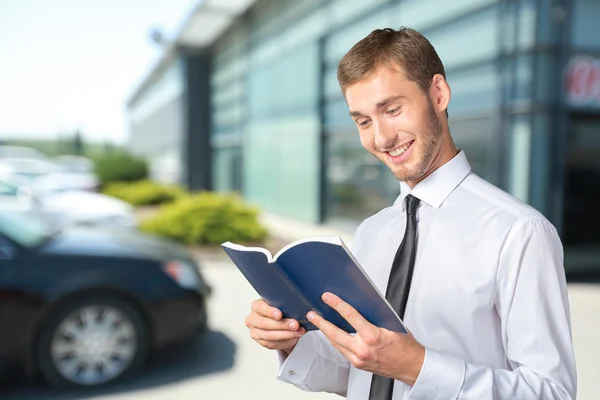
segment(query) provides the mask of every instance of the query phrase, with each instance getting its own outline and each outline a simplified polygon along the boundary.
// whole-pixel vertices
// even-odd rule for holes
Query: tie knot
[[[406,196],[406,210],[408,215],[413,215],[415,214],[417,209],[420,202],[420,199],[417,198],[410,194]]]

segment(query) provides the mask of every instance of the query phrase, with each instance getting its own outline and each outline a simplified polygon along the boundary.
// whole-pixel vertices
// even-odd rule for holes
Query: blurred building
[[[178,35],[132,97],[128,105],[131,124],[131,148],[150,158],[157,178],[180,181],[191,188],[242,192],[245,198],[269,212],[312,222],[335,224],[356,222],[390,204],[398,194],[398,184],[388,170],[363,150],[336,81],[337,62],[354,43],[376,28],[408,26],[419,30],[431,41],[443,60],[453,95],[449,110],[451,131],[458,145],[466,152],[476,173],[539,209],[558,227],[565,242],[570,262],[600,266],[600,156],[600,4],[599,0],[257,0],[203,0],[185,20]]]

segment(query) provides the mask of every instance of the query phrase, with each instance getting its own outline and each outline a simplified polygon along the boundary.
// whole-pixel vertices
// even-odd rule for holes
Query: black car
[[[128,231],[67,228],[56,230],[45,221],[25,216],[0,212],[0,372],[13,372],[17,366],[30,376],[39,374],[55,387],[81,387],[102,385],[132,372],[142,365],[150,350],[191,336],[207,326],[206,300],[211,290],[186,250],[171,243]]]

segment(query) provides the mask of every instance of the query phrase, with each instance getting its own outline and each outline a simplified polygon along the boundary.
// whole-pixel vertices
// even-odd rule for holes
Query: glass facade
[[[600,26],[600,2],[596,0],[577,0],[572,3],[569,43],[568,50],[565,55],[562,73],[564,84],[561,88],[562,100],[565,108],[560,121],[563,132],[559,134],[557,147],[562,148],[554,153],[561,155],[561,180],[557,180],[551,188],[557,193],[562,194],[561,201],[556,208],[561,214],[560,222],[563,241],[565,245],[565,262],[568,268],[577,272],[599,271],[600,267],[600,236],[596,228],[600,220],[598,205],[600,201]]]
[[[217,43],[216,51],[212,61],[211,91],[212,129],[211,135],[212,157],[212,181],[215,190],[223,192],[243,192],[242,168],[243,132],[247,118],[248,110],[247,97],[246,73],[248,62],[248,58],[246,50],[248,46],[248,27],[244,23],[240,23]]]
[[[544,92],[544,86],[535,85],[533,72],[542,56],[534,54],[538,14],[535,1],[504,2],[493,0],[468,0],[457,2],[438,0],[380,0],[367,2],[355,0],[331,0],[287,1],[261,1],[214,46],[213,93],[213,177],[217,190],[240,190],[248,200],[255,202],[268,211],[315,222],[359,221],[393,202],[398,194],[399,184],[387,169],[362,149],[337,81],[336,72],[338,62],[351,46],[374,29],[407,25],[420,30],[432,43],[444,62],[453,97],[449,108],[451,132],[458,146],[466,152],[476,173],[525,200],[530,198],[530,154],[534,118],[521,115],[533,111],[527,108],[537,96],[552,95]],[[511,146],[518,146],[518,150],[510,151]]]
[[[143,93],[130,104],[129,113],[130,147],[133,152],[145,157],[149,162],[151,178],[159,181],[173,183],[182,183],[184,167],[181,153],[184,139],[183,114],[183,100],[184,80],[182,74],[182,64],[178,58],[173,58],[157,73]]]
[[[236,191],[266,211],[311,222],[354,224],[394,202],[400,187],[388,169],[363,149],[336,79],[337,63],[352,45],[376,28],[409,26],[422,32],[432,43],[444,63],[452,94],[449,110],[450,131],[457,145],[466,153],[476,173],[540,210],[564,233],[567,241],[566,256],[571,260],[578,242],[577,215],[588,215],[590,201],[598,202],[591,194],[581,201],[579,189],[581,181],[600,187],[600,183],[588,177],[599,171],[596,134],[600,134],[600,4],[599,0],[576,0],[563,2],[532,0],[505,1],[495,0],[260,0],[231,26],[209,49],[212,66],[210,91],[212,180],[215,191]],[[132,109],[133,132],[155,129],[180,107],[182,86],[176,84],[177,66],[172,71],[154,85]],[[183,128],[171,123],[170,131],[163,127],[157,130],[174,134],[170,140],[177,141]],[[168,146],[154,138],[136,146]],[[585,178],[575,170],[584,165]]]

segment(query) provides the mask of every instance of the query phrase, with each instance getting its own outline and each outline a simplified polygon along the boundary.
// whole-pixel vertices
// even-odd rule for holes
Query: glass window
[[[532,69],[531,74],[533,80],[533,71],[535,71],[535,99],[540,102],[553,102],[556,97],[556,85],[560,83],[551,84],[556,73],[555,67],[557,62],[555,53],[538,53],[535,58],[535,65]]]
[[[317,43],[312,43],[299,49],[291,51],[279,58],[277,62],[257,68],[249,74],[249,94],[251,118],[261,118],[268,115],[297,114],[316,110],[319,92],[319,75],[320,63]]]
[[[326,125],[330,126],[343,125],[341,126],[355,127],[355,123],[349,115],[349,111],[348,106],[345,101],[343,97],[340,100],[328,103],[325,107],[325,121]]]
[[[248,38],[249,34],[248,26],[243,19],[238,19],[231,29],[226,32],[222,37],[218,39],[215,45],[215,55],[213,59],[214,61],[215,69],[220,69],[225,65],[230,63],[230,60],[237,57],[238,59],[242,55],[249,42]]]
[[[398,6],[398,13],[397,25],[406,25],[418,30],[439,24],[443,21],[454,18],[467,13],[478,8],[497,2],[499,0],[463,0],[459,1],[437,0],[402,0]]]
[[[531,54],[526,54],[506,60],[502,74],[503,78],[502,80],[505,99],[508,101],[525,100],[529,100],[533,98],[533,84],[534,56]],[[536,75],[547,71],[547,66],[541,66],[538,61],[536,71]],[[546,83],[550,81],[545,74],[545,79],[542,81],[547,90],[554,90],[554,86]]]
[[[491,145],[494,132],[493,120],[489,117],[485,117],[474,119],[464,119],[460,120],[452,118],[452,113],[449,120],[450,131],[456,145],[465,152],[473,171],[483,178],[494,184],[497,184],[493,163],[494,158],[490,153]]]
[[[449,107],[449,112],[456,110],[461,111],[466,110],[473,111],[491,108],[498,103],[498,99],[499,81],[497,69],[495,64],[488,64],[457,71],[452,71],[446,75],[451,88],[452,96]]]
[[[235,80],[231,81],[229,85],[220,87],[213,88],[212,99],[212,103],[214,107],[217,107],[223,105],[227,106],[229,104],[236,101],[243,100],[244,90],[245,88],[242,80]]]
[[[395,26],[397,21],[395,21],[394,17],[387,6],[384,10],[366,18],[348,28],[334,34],[327,39],[325,46],[325,58],[326,62],[332,65],[337,64],[346,52],[357,42],[374,30],[388,27]]]
[[[183,70],[181,62],[178,60],[172,60],[170,64],[142,95],[130,106],[130,115],[133,122],[143,121],[149,116],[182,94],[183,90]]]
[[[242,103],[235,102],[225,106],[223,106],[215,110],[212,115],[213,117],[213,129],[216,134],[222,133],[225,128],[233,126],[237,126],[241,124],[243,120],[243,110]]]
[[[323,10],[323,4],[325,0],[305,0],[301,1],[293,0],[276,0],[274,1],[259,2],[258,7],[255,7],[255,12],[253,15],[253,23],[252,36],[254,43],[261,44],[274,38],[279,38],[282,34],[297,22],[316,10]],[[308,29],[298,32],[296,36],[301,36],[310,31],[311,25],[305,25]]]
[[[501,13],[500,26],[501,36],[500,38],[502,50],[507,53],[514,51],[516,44],[516,27],[518,4],[517,2],[503,2],[501,6]]]
[[[327,165],[326,200],[327,222],[333,224],[350,220],[360,221],[384,208],[393,204],[400,191],[398,182],[386,165],[374,157],[363,148],[357,133],[355,129],[349,128],[343,133],[327,137],[326,155]]]
[[[521,0],[519,3],[519,15],[518,19],[519,23],[518,33],[519,31],[518,42],[518,49],[527,49],[533,47],[535,42],[536,28],[537,6],[535,0]]]
[[[592,49],[600,49],[600,25],[597,21],[600,21],[600,2],[592,0],[581,0],[573,2],[574,12],[573,10],[572,35],[572,42],[574,46]]]
[[[338,80],[337,79],[337,68],[330,68],[325,72],[324,83],[324,94],[326,98],[331,100],[340,98],[342,95]]]
[[[368,1],[360,0],[332,0],[330,7],[329,15],[332,24],[337,26],[341,25],[354,18],[360,16],[368,15],[370,10],[382,4],[389,2],[391,0],[372,0]]]
[[[213,174],[214,190],[221,192],[241,192],[242,188],[241,169],[242,165],[241,158],[242,151],[240,146],[216,149],[213,152]]]
[[[519,115],[512,118],[510,130],[510,149],[508,153],[508,191],[514,196],[525,202],[528,202],[530,164],[531,154],[531,128],[530,115]]]
[[[231,81],[242,77],[243,73],[246,68],[246,58],[243,54],[239,57],[233,58],[228,62],[221,65],[213,65],[214,71],[211,77],[211,83],[212,87],[219,87],[224,85],[228,85]]]
[[[499,7],[495,7],[459,20],[447,25],[437,28],[426,35],[438,53],[446,69],[451,69],[459,66],[481,61],[495,58],[499,51]]]
[[[585,115],[574,116],[571,120],[568,134],[569,138],[566,159],[566,179],[564,187],[563,212],[563,225],[562,236],[565,247],[565,265],[568,272],[600,272],[600,231],[597,224],[600,219],[600,211],[598,207],[600,203],[600,120],[597,116]]]
[[[315,11],[299,20],[291,20],[288,25],[271,35],[269,39],[265,41],[253,49],[251,53],[251,65],[254,67],[260,67],[276,63],[283,53],[287,53],[292,49],[303,45],[308,42],[315,42],[326,33],[329,25],[328,16],[325,9],[322,8]]]
[[[316,223],[319,218],[319,184],[320,124],[317,112],[298,115],[289,115],[251,122],[245,134],[243,161],[244,196],[251,202],[258,204],[266,211]]]
[[[530,186],[528,203],[545,215],[549,215],[551,197],[548,196],[552,171],[549,167],[552,165],[552,143],[556,138],[551,134],[555,120],[554,116],[547,113],[537,113],[532,115],[531,147],[530,180]]]

